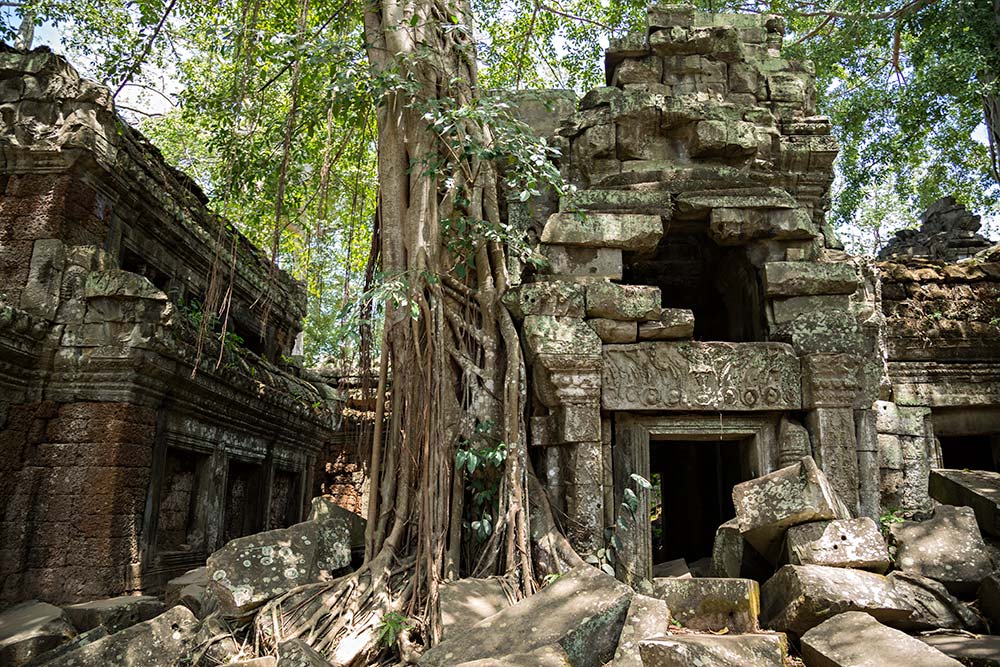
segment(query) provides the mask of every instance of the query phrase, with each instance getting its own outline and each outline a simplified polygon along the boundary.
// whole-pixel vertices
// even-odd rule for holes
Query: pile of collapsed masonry
[[[812,458],[734,487],[735,519],[718,527],[711,577],[658,577],[641,583],[642,594],[586,564],[556,577],[538,593],[513,605],[500,579],[465,579],[445,585],[441,594],[443,641],[420,657],[421,667],[782,667],[797,664],[796,652],[808,667],[866,667],[907,664],[916,667],[1000,665],[1000,637],[977,634],[989,627],[1000,630],[1000,573],[976,521],[995,524],[1000,512],[1000,474],[943,472],[934,476],[931,489],[939,499],[975,504],[978,508],[942,504],[922,520],[894,520],[887,526],[888,544],[873,519],[851,517]],[[297,587],[327,581],[349,569],[352,545],[363,532],[363,522],[324,498],[316,498],[307,522],[234,540],[209,558],[207,565],[169,583],[164,600],[151,597],[125,597],[58,608],[41,602],[26,603],[0,614],[0,664],[7,666],[85,667],[111,665],[162,667],[229,664],[258,667],[336,667],[309,647],[305,636],[277,643],[276,655],[260,656],[232,630],[270,600]]]

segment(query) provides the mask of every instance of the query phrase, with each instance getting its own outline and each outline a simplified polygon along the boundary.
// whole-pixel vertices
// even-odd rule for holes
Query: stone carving
[[[623,346],[606,346],[603,353],[602,407],[607,410],[729,410],[735,411],[796,410],[801,408],[800,372],[799,361],[788,345],[773,343],[743,343],[657,342]]]
[[[921,226],[918,230],[910,229],[900,230],[879,253],[879,259],[901,259],[917,257],[954,262],[964,258],[970,257],[992,245],[990,241],[978,233],[981,227],[980,216],[973,214],[962,205],[957,203],[954,197],[948,196],[940,199],[933,203],[920,217]]]

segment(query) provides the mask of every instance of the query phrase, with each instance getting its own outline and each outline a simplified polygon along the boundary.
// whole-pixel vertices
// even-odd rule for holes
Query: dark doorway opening
[[[733,486],[746,479],[744,462],[748,440],[675,441],[671,440],[650,442],[650,471],[654,486],[651,496],[651,529],[653,545],[653,565],[682,558],[689,563],[711,556],[715,533],[719,525],[736,516],[731,496]]]
[[[661,291],[661,305],[666,308],[691,309],[695,322],[694,339],[704,341],[748,342],[764,340],[764,325],[762,291],[757,273],[743,247],[721,247],[707,236],[707,220],[693,221],[672,221],[653,255],[626,256],[622,281],[629,284],[643,284],[659,287]]]
[[[947,436],[939,436],[944,467],[950,469],[958,469],[981,470],[999,472],[998,459],[1000,459],[1000,437],[988,435]]]
[[[263,484],[262,466],[255,464],[234,460],[229,463],[227,477],[223,537],[224,543],[237,538],[260,531],[262,527],[261,495]]]

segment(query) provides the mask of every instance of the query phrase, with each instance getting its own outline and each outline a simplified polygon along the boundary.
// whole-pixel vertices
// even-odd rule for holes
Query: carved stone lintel
[[[634,345],[605,345],[603,356],[602,408],[606,410],[760,411],[797,410],[802,406],[799,361],[790,346],[778,343],[651,342]]]

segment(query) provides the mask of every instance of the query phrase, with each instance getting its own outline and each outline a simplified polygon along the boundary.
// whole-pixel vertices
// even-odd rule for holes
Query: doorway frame
[[[614,414],[614,437],[612,443],[612,464],[616,527],[622,546],[616,564],[618,577],[633,586],[639,579],[652,579],[652,531],[648,517],[650,509],[650,492],[633,481],[631,476],[636,473],[648,481],[650,477],[650,442],[660,440],[706,441],[747,441],[750,478],[761,476],[776,469],[778,454],[777,430],[782,413],[695,413],[648,415],[621,412]],[[634,516],[622,508],[626,489],[632,489],[639,501]]]

